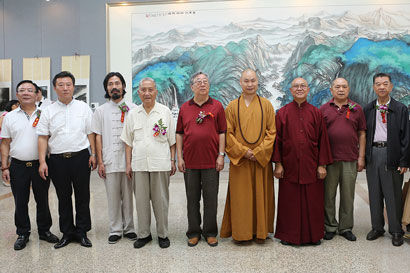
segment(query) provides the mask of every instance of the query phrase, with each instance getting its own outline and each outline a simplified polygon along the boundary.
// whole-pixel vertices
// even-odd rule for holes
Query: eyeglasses
[[[139,89],[138,92],[141,93],[151,93],[155,92],[156,89],[152,88],[141,88],[143,89]]]
[[[304,90],[308,88],[308,86],[304,84],[299,84],[301,85],[295,85],[291,86],[291,88],[298,89],[299,89],[299,88]]]
[[[26,91],[30,93],[33,93],[35,90],[31,88],[28,88],[24,89],[26,88],[23,88],[16,90],[21,93]]]
[[[198,80],[194,82],[194,84],[201,85],[203,84],[206,85],[208,84],[208,81],[206,80]]]

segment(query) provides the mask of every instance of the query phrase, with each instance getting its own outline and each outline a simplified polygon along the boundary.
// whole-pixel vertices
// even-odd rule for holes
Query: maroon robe
[[[318,166],[332,163],[332,157],[325,122],[319,109],[306,102],[299,105],[294,101],[279,109],[276,118],[277,137],[274,148],[273,161],[282,163],[284,170],[284,176],[279,181],[278,208],[275,238],[294,244],[301,244],[320,241],[324,235],[324,196],[323,180],[317,179],[317,170]]]

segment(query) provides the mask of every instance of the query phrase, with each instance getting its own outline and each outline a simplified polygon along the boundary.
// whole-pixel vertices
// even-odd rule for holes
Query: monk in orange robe
[[[320,244],[324,234],[324,189],[323,180],[326,176],[326,165],[332,163],[332,158],[325,121],[319,109],[310,104],[306,100],[309,90],[307,82],[302,78],[297,78],[292,81],[290,90],[294,100],[280,109],[277,114],[276,121],[277,135],[273,158],[275,165],[274,176],[279,179],[278,211],[275,237],[281,240],[283,245]]]
[[[247,69],[241,75],[240,84],[243,91],[240,97],[230,102],[225,111],[227,121],[226,152],[230,160],[229,177],[229,183],[227,197],[220,235],[223,239],[231,236],[239,244],[254,239],[258,243],[264,243],[269,232],[273,232],[273,226],[275,206],[274,200],[273,169],[271,160],[276,133],[275,124],[275,112],[270,101],[257,95],[258,83],[258,78],[254,70]]]

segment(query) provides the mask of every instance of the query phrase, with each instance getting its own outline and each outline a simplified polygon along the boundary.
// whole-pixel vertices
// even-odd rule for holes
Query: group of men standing
[[[53,84],[59,100],[43,109],[35,105],[36,85],[29,80],[18,83],[16,93],[21,106],[6,116],[1,134],[3,141],[1,145],[3,179],[10,180],[16,205],[15,220],[18,238],[13,248],[19,250],[25,247],[30,235],[30,221],[28,215],[29,188],[31,183],[37,206],[37,221],[39,237],[61,248],[75,240],[85,247],[93,246],[86,233],[91,229],[90,208],[90,172],[98,166],[98,174],[104,181],[106,187],[110,228],[108,242],[114,244],[124,237],[134,241],[134,248],[141,248],[151,241],[151,204],[154,212],[159,246],[164,249],[170,246],[168,235],[169,183],[177,168],[184,176],[187,201],[188,228],[186,233],[188,246],[195,247],[203,236],[208,246],[218,246],[217,212],[219,184],[219,173],[224,167],[225,150],[230,160],[228,189],[220,235],[223,239],[230,236],[238,246],[254,241],[262,245],[273,230],[275,209],[274,192],[274,177],[279,179],[278,208],[275,237],[285,245],[321,244],[321,239],[331,240],[337,233],[352,242],[357,239],[352,232],[354,195],[357,172],[366,168],[371,215],[372,229],[367,236],[368,241],[376,239],[384,234],[383,203],[385,199],[393,246],[403,245],[401,189],[404,174],[409,166],[409,151],[410,131],[407,107],[390,97],[393,86],[389,75],[381,73],[374,76],[372,86],[378,98],[363,108],[349,99],[349,84],[344,78],[338,78],[333,81],[331,91],[333,98],[319,109],[308,103],[309,86],[304,78],[295,78],[289,87],[294,100],[280,109],[276,114],[269,100],[258,95],[258,75],[253,69],[245,69],[239,78],[243,93],[224,109],[219,101],[209,96],[210,84],[209,76],[203,72],[196,72],[189,81],[194,97],[181,106],[176,124],[169,108],[155,101],[158,91],[154,80],[146,77],[139,82],[138,91],[142,104],[138,106],[124,101],[126,82],[119,72],[111,72],[105,78],[103,84],[108,101],[96,109],[94,115],[86,104],[73,99],[75,79],[70,72],[61,72],[54,77]],[[60,240],[50,232],[51,218],[48,203],[48,191],[51,177],[59,202],[59,226],[63,235]],[[335,218],[335,196],[339,185],[340,191],[339,222]],[[138,225],[138,235],[135,231],[133,217],[133,193],[135,197]],[[74,190],[76,216],[74,221],[71,197]],[[203,198],[203,220],[200,211],[201,193]]]

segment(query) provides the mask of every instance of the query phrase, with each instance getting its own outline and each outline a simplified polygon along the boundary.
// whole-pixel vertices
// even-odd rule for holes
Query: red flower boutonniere
[[[32,125],[34,127],[36,127],[39,121],[40,115],[41,115],[41,111],[39,108],[37,111],[37,116]]]
[[[119,105],[119,107],[122,113],[121,117],[121,121],[123,124],[125,117],[125,113],[129,111],[129,107],[127,106],[125,102],[123,102],[123,103]]]
[[[204,111],[200,111],[197,118],[196,119],[196,123],[198,124],[202,123],[207,116],[209,116],[213,118],[214,118],[214,116],[211,112],[205,113]]]
[[[377,110],[381,111],[380,112],[382,117],[382,122],[384,123],[388,122],[386,120],[386,114],[388,111],[388,106],[386,105],[378,105],[376,106]]]
[[[158,123],[155,123],[153,129],[154,133],[153,136],[156,137],[160,134],[165,135],[167,132],[167,126],[165,126],[165,123],[164,125],[162,119],[160,119],[159,118]]]
[[[351,111],[355,111],[357,108],[357,104],[353,104],[349,103],[348,106],[347,112],[346,114],[346,118],[349,119],[350,117],[350,113]]]

